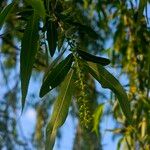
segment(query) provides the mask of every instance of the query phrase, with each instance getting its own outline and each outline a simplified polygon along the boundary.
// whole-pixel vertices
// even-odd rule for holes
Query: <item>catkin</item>
[[[79,115],[80,123],[83,128],[83,129],[88,130],[92,130],[93,120],[93,118],[91,108],[91,103],[89,97],[89,91],[87,83],[86,72],[84,68],[83,62],[76,56],[74,56],[75,58],[75,63],[76,79],[76,90],[77,88],[76,94],[77,104],[79,112]]]

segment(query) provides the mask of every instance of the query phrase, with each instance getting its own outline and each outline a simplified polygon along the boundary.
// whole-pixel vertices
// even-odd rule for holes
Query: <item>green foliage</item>
[[[53,148],[54,143],[58,128],[62,126],[65,121],[66,120],[69,109],[69,108],[71,101],[73,92],[73,88],[72,84],[73,80],[73,70],[71,70],[68,74],[64,81],[63,82],[60,88],[60,92],[56,101],[55,102],[52,115],[49,123],[48,124],[46,131],[46,150],[52,150]]]
[[[117,145],[117,150],[120,150],[122,143],[124,140],[124,138],[120,138]]]
[[[58,37],[57,36],[57,30],[56,23],[49,21],[48,20],[46,24],[47,28],[47,39],[49,46],[50,56],[51,54],[52,58],[56,50],[57,42]]]
[[[29,82],[31,75],[32,70],[35,58],[35,56],[37,52],[39,45],[39,36],[38,32],[39,22],[39,16],[35,13],[33,13],[33,14],[29,19],[27,23],[25,31],[23,36],[21,48],[20,61],[20,69],[21,81],[22,99],[22,110],[24,107],[25,101],[28,89]]]
[[[11,12],[11,11],[13,8],[15,4],[15,1],[13,2],[7,6],[1,11],[0,16],[0,31],[5,21]]]
[[[74,55],[75,61],[75,65],[74,65],[76,72],[76,87],[75,87],[77,90],[76,99],[77,97],[77,105],[79,112],[80,123],[83,128],[86,131],[84,132],[88,132],[92,130],[93,124],[93,115],[92,117],[93,111],[92,101],[93,100],[89,99],[89,87],[87,86],[86,79],[86,73],[87,73],[85,69],[84,68],[83,63],[78,57]]]
[[[43,83],[41,87],[40,93],[40,97],[42,97],[46,94],[51,90],[57,86],[63,81],[70,69],[73,61],[73,55],[71,54],[67,56],[66,59],[61,62],[55,67],[51,70],[50,71]]]
[[[127,96],[126,93],[121,85],[117,79],[103,67],[101,65],[97,65],[95,64],[89,63],[89,67],[87,64],[86,67],[89,71],[92,76],[101,84],[103,88],[108,88],[113,91],[116,95],[118,99],[120,106],[122,109],[123,113],[124,113],[129,124],[132,124],[132,113],[131,113],[129,101]]]
[[[148,25],[149,19],[147,7],[149,0],[140,0],[139,2],[127,1],[101,1],[61,0],[57,1],[53,0],[36,0],[14,1],[8,5],[8,1],[1,0],[0,3],[1,8],[0,19],[0,28],[2,32],[0,36],[1,42],[0,63],[7,87],[9,92],[4,94],[8,100],[11,96],[14,101],[12,89],[8,86],[9,76],[11,69],[17,68],[19,55],[20,55],[20,70],[22,101],[22,110],[26,102],[26,98],[30,79],[33,68],[40,68],[40,72],[44,73],[43,82],[40,91],[40,96],[43,100],[43,105],[47,105],[44,113],[48,116],[53,102],[50,102],[49,106],[46,102],[51,100],[50,91],[56,87],[58,87],[54,92],[59,94],[54,103],[53,112],[50,121],[47,126],[46,135],[46,149],[52,149],[59,129],[64,124],[70,106],[71,112],[79,121],[78,127],[74,144],[77,143],[78,147],[74,145],[74,149],[100,149],[99,139],[97,139],[97,135],[101,138],[99,124],[104,116],[106,118],[105,109],[105,103],[97,98],[105,93],[96,92],[97,87],[94,81],[98,81],[102,86],[102,88],[108,88],[115,94],[106,98],[111,100],[105,102],[110,105],[109,111],[116,120],[116,129],[110,129],[116,136],[121,133],[122,137],[118,143],[118,149],[122,148],[129,149],[149,149],[150,138],[148,134],[150,131],[150,105],[149,93],[150,83],[150,53],[149,49],[150,45],[150,34]],[[127,94],[123,87],[117,79],[108,71],[103,67],[110,64],[115,68],[121,76],[127,76],[126,84]],[[41,126],[47,125],[47,120],[38,113],[39,117],[37,123],[43,122],[37,126],[37,130],[42,128]],[[5,104],[14,109],[17,107],[12,100]],[[106,49],[109,38],[113,41],[110,48]],[[41,131],[37,136],[37,140],[43,140]],[[101,57],[101,53],[108,55],[109,59]],[[18,42],[21,42],[21,51],[18,45]],[[4,23],[6,23],[5,28],[2,28]],[[5,68],[10,71],[5,73]],[[9,114],[9,108],[5,113]],[[3,128],[4,124],[0,122],[2,127]],[[16,86],[19,88],[17,80]],[[104,95],[103,99],[107,100]]]
[[[86,150],[95,149],[100,149],[100,143],[98,138],[96,134],[93,129],[94,128],[96,124],[95,123],[94,116],[95,118],[94,111],[94,110],[97,105],[96,101],[95,103],[96,96],[93,88],[91,87],[90,87],[94,81],[90,78],[88,73],[86,69],[82,60],[76,55],[74,55],[75,62],[73,68],[75,69],[75,73],[74,90],[75,88],[74,96],[76,100],[75,102],[77,106],[79,119],[79,127],[81,127],[82,131],[81,131],[82,133],[79,132],[80,135],[81,133],[83,137],[83,141],[81,144],[82,139],[75,141],[81,143],[80,145],[80,149],[88,149]],[[91,144],[95,141],[95,145]],[[97,127],[97,131],[99,128],[100,127]],[[89,79],[88,81],[86,80]],[[100,136],[99,137],[100,139]]]
[[[80,56],[84,59],[84,60],[89,61],[96,63],[98,63],[104,66],[108,65],[109,63],[110,65],[110,60],[108,59],[96,56],[90,54],[80,50],[77,50],[77,52],[79,55]]]
[[[42,17],[43,21],[45,20],[45,14],[46,16],[44,5],[42,0],[35,0],[37,1],[33,0],[26,0],[27,3],[32,6],[32,7],[39,16]]]
[[[94,117],[93,121],[94,119],[93,128],[92,130],[97,133],[96,134],[98,137],[99,135],[99,123],[102,118],[104,109],[104,105],[102,104],[101,104],[98,106],[97,107],[93,115],[93,119]]]

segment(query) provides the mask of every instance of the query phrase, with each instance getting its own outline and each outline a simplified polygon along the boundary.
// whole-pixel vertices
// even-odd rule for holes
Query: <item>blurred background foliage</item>
[[[53,29],[50,37],[55,41],[53,46],[57,48],[58,52],[54,55],[55,59],[64,49],[69,49],[67,42],[75,45],[92,54],[96,54],[108,57],[111,61],[111,66],[116,69],[117,73],[122,80],[123,85],[127,92],[133,114],[134,127],[129,125],[122,114],[117,100],[115,101],[116,97],[110,92],[110,96],[106,95],[98,90],[95,81],[88,76],[84,74],[82,78],[89,79],[85,84],[88,87],[86,92],[91,93],[85,97],[90,100],[88,109],[92,113],[100,103],[104,107],[103,118],[112,115],[116,124],[114,129],[108,129],[108,132],[113,132],[114,137],[119,136],[118,149],[141,149],[150,150],[150,95],[150,25],[149,23],[150,19],[150,0],[128,0],[124,1],[118,0],[113,0],[109,1],[103,0],[51,0],[51,6],[46,10],[50,9],[47,15],[50,15],[50,24]],[[45,133],[45,128],[51,111],[52,105],[59,91],[58,87],[52,93],[41,99],[38,96],[37,90],[33,90],[27,98],[27,102],[26,107],[31,107],[35,109],[37,114],[35,130],[33,136],[28,139],[18,132],[18,125],[19,123],[16,118],[18,118],[21,110],[20,99],[20,81],[19,68],[20,42],[24,32],[26,22],[32,11],[32,7],[24,0],[20,0],[15,6],[0,32],[0,83],[1,87],[0,106],[0,149],[7,148],[5,149],[14,150],[17,146],[21,146],[25,149],[28,149],[28,140],[30,140],[35,149],[44,149]],[[45,28],[42,23],[39,27],[40,38],[41,38],[39,49],[35,59],[31,88],[35,83],[41,85],[41,77],[53,60],[48,54],[49,49],[48,46],[51,40],[45,38]],[[103,149],[103,145],[101,143],[101,130],[99,127],[99,139],[97,139],[95,134],[84,132],[81,128],[80,121],[76,127],[76,131],[73,148],[74,150]],[[78,109],[73,100],[71,105],[70,112],[73,118],[81,117],[77,110]],[[0,11],[11,2],[6,0],[0,0]],[[81,88],[77,82],[77,89],[81,91]],[[75,93],[77,98],[79,93],[77,90]],[[105,102],[110,105],[105,108]],[[45,4],[45,7],[48,7],[45,0],[43,0]],[[61,137],[61,132],[59,132],[58,137]]]

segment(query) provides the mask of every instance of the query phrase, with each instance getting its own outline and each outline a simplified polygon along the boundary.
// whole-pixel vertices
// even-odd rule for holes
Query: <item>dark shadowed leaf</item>
[[[89,35],[90,37],[91,38],[96,40],[96,38],[97,40],[99,36],[90,26],[79,24],[81,23],[76,22],[72,22],[73,25],[77,26],[80,32],[84,32],[84,33]]]
[[[90,62],[98,63],[104,66],[108,65],[110,62],[110,60],[102,57],[95,56],[81,50],[77,50],[77,54],[78,52],[79,56],[82,56],[80,57],[87,61],[92,61]]]
[[[143,19],[143,15],[144,9],[145,8],[147,4],[147,0],[140,0],[138,11],[138,19],[140,22],[142,17]]]
[[[56,24],[54,22],[48,21],[47,24],[47,39],[49,47],[50,54],[53,58],[53,56],[56,50],[57,42],[58,39],[57,30]]]
[[[72,96],[73,90],[72,84],[73,70],[71,70],[66,77],[62,84],[60,89],[60,93],[57,99],[54,104],[53,112],[49,123],[48,124],[46,131],[46,150],[52,150],[55,142],[55,138],[57,133],[58,128],[63,125],[66,119],[68,113],[71,100]]]
[[[15,2],[13,2],[7,6],[1,11],[0,16],[0,31],[5,21],[10,13],[14,6]]]
[[[36,12],[38,15],[39,13],[39,16],[43,18],[44,21],[45,19],[45,13],[46,15],[45,11],[44,4],[42,0],[26,0],[27,3],[31,5]]]
[[[66,59],[61,62],[55,67],[50,71],[43,83],[40,90],[40,97],[42,97],[50,91],[57,86],[63,81],[70,69],[73,61],[73,56],[74,55],[70,54],[66,57]]]
[[[49,66],[46,71],[44,75],[44,79],[42,80],[45,80],[55,66],[60,62],[63,55],[65,51],[64,51],[60,53],[58,57],[54,60],[53,61]]]
[[[84,25],[79,25],[79,27],[78,27],[80,32],[84,32],[85,34],[89,35],[89,38],[91,38],[95,40],[96,40],[100,37],[99,36],[91,27]]]
[[[69,19],[67,20],[63,20],[65,21],[69,24],[74,26],[79,29],[78,30],[78,31],[85,34],[89,35],[89,38],[91,38],[95,40],[96,40],[100,37],[99,36],[92,28],[92,27],[85,25],[82,24],[78,22],[73,22],[73,21]]]
[[[27,21],[28,20],[28,16],[29,17],[33,14],[34,10],[29,6],[25,9],[21,10],[18,12],[17,13],[18,19]]]
[[[23,109],[25,101],[26,96],[27,94],[29,82],[33,66],[35,58],[36,53],[38,49],[39,36],[38,31],[39,17],[35,12],[29,19],[27,23],[27,24],[23,37],[21,45],[20,65],[21,78],[21,82],[22,100],[22,109]]]
[[[121,108],[123,112],[126,117],[127,121],[131,124],[132,124],[132,118],[129,101],[126,93],[124,90],[124,89],[117,79],[103,67],[103,66],[92,63],[87,63],[90,65],[85,65],[91,75],[101,84],[103,88],[107,88],[113,91],[117,97]]]

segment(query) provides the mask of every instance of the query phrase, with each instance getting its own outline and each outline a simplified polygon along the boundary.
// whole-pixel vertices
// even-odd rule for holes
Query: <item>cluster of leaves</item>
[[[20,16],[19,19],[23,20],[26,24],[23,35],[21,43],[20,64],[21,85],[22,97],[22,110],[24,107],[25,101],[28,89],[29,82],[31,75],[32,69],[34,65],[36,55],[43,38],[41,39],[39,35],[46,35],[45,39],[48,41],[49,53],[52,58],[55,53],[56,47],[61,48],[61,45],[58,40],[58,31],[62,32],[60,36],[64,36],[60,38],[62,41],[66,40],[70,47],[71,54],[68,55],[63,61],[59,62],[61,58],[56,58],[52,66],[50,66],[43,80],[40,92],[40,97],[42,97],[54,88],[62,83],[58,97],[54,105],[54,107],[50,122],[48,124],[46,132],[47,136],[46,143],[46,149],[52,149],[55,139],[57,133],[57,129],[63,124],[67,116],[71,100],[73,93],[74,83],[73,79],[74,73],[74,68],[78,70],[82,69],[77,65],[74,65],[79,63],[78,60],[81,60],[87,72],[91,74],[95,79],[101,83],[104,88],[110,88],[117,96],[121,107],[130,124],[131,122],[131,118],[130,107],[127,98],[126,94],[120,84],[103,66],[107,65],[111,62],[108,59],[95,56],[85,52],[79,45],[81,45],[81,38],[85,38],[86,34],[92,38],[93,40],[97,40],[98,34],[89,26],[84,25],[80,20],[75,21],[70,19],[72,17],[78,19],[75,13],[71,16],[67,17],[69,12],[74,8],[70,6],[67,13],[65,9],[67,5],[70,5],[70,1],[69,3],[63,7],[63,2],[44,1],[44,3],[39,0],[37,1],[25,1],[22,12],[17,12]],[[18,4],[18,1],[14,1],[4,8],[1,13],[1,27],[5,20],[14,7]],[[71,33],[66,32],[67,28],[71,25]],[[88,111],[84,108],[81,113],[85,113],[84,110]],[[43,26],[40,26],[40,22],[43,22]],[[83,97],[83,103],[87,103],[84,100],[84,94]],[[99,65],[93,65],[94,62]],[[77,71],[77,75],[81,71]],[[86,105],[81,106],[86,108]],[[85,116],[81,119],[86,119]],[[87,63],[92,61],[93,63]],[[81,90],[80,92],[85,92]],[[82,83],[82,79],[80,79]]]
[[[115,65],[119,63],[122,65],[118,67],[122,69],[121,73],[127,74],[129,80],[127,86],[129,89],[129,97],[133,114],[134,127],[129,126],[125,123],[124,119],[119,116],[118,104],[114,102],[114,116],[123,126],[122,128],[114,130],[114,132],[119,133],[123,133],[124,135],[120,140],[118,147],[122,145],[126,148],[130,149],[131,148],[135,149],[136,148],[149,149],[150,143],[148,134],[147,134],[150,130],[149,126],[150,124],[149,119],[150,115],[149,110],[149,101],[150,103],[149,94],[149,86],[150,74],[149,70],[150,62],[150,53],[149,49],[150,39],[149,22],[147,6],[149,1],[140,1],[139,5],[135,6],[137,5],[131,1],[129,5],[130,7],[127,12],[126,4],[120,8],[120,12],[115,11],[114,16],[120,17],[117,23],[117,29],[114,35],[114,49],[112,58],[116,61],[114,64]],[[145,17],[143,14],[145,9]]]
[[[21,42],[20,63],[21,90],[22,92],[22,111],[26,101],[26,97],[28,92],[28,88],[33,68],[40,65],[42,69],[45,72],[42,85],[40,91],[39,96],[42,97],[58,86],[60,85],[60,88],[57,99],[55,101],[52,114],[46,130],[46,149],[52,149],[53,147],[58,130],[65,122],[72,100],[76,99],[75,103],[78,109],[79,118],[82,130],[85,129],[85,133],[91,135],[91,134],[98,135],[99,123],[102,113],[102,105],[98,106],[99,105],[94,106],[94,102],[92,102],[87,90],[89,87],[85,80],[96,80],[101,84],[103,88],[109,88],[116,96],[118,101],[115,100],[114,115],[119,121],[120,117],[120,109],[116,109],[119,105],[126,119],[123,117],[123,129],[125,129],[125,136],[120,140],[125,139],[128,132],[132,147],[133,140],[137,139],[144,148],[149,141],[148,136],[146,137],[146,131],[149,132],[149,120],[149,103],[148,99],[149,91],[149,69],[149,59],[150,54],[148,50],[149,42],[149,33],[142,15],[144,9],[147,4],[147,1],[141,2],[138,11],[133,8],[134,7],[128,8],[128,3],[115,1],[113,4],[109,2],[103,1],[101,6],[101,1],[97,1],[97,6],[92,1],[68,1],[62,0],[58,1],[52,0],[38,0],[36,1],[32,0],[28,1],[26,0],[21,2],[14,0],[1,11],[0,18],[0,27],[6,32],[9,27],[9,19],[11,20],[15,19],[18,27],[11,23],[11,28],[14,28],[14,35]],[[110,63],[110,60],[105,58],[93,55],[88,52],[92,47],[96,49],[95,45],[103,47],[101,46],[108,33],[109,16],[116,21],[118,26],[114,36],[114,44],[113,57],[114,61],[120,61],[117,56],[121,54],[121,62],[124,70],[129,75],[130,85],[130,96],[132,107],[138,106],[135,112],[131,112],[128,97],[122,86],[116,78],[108,71],[103,67]],[[97,10],[97,15],[100,21],[103,20],[103,23],[98,21],[91,22],[96,19],[96,17],[91,19],[88,15],[93,13],[92,10]],[[12,42],[8,41],[4,35],[3,42],[4,42],[14,47]],[[103,27],[103,32],[99,31],[95,32],[96,27]],[[51,59],[58,53],[59,53],[57,58],[50,63]],[[142,130],[141,135],[135,133],[138,132],[137,128]],[[9,41],[12,37],[12,34],[7,34]],[[135,91],[135,87],[139,87],[139,91]],[[136,56],[143,56],[142,60]],[[133,121],[136,125],[131,127]],[[110,9],[113,13],[106,11]],[[129,5],[133,6],[132,1]],[[138,117],[142,112],[141,118]],[[6,29],[1,27],[5,25]],[[92,7],[93,9],[89,9],[88,7]],[[92,27],[91,23],[93,23],[94,27]],[[145,121],[147,126],[145,129]],[[131,138],[135,135],[135,139]],[[145,142],[141,142],[144,138]],[[41,56],[44,59],[40,60]],[[93,111],[93,106],[96,111]],[[145,109],[141,108],[143,105]],[[62,60],[63,55],[65,58]],[[141,73],[137,74],[140,70]]]

